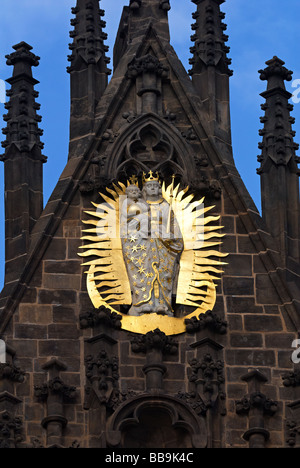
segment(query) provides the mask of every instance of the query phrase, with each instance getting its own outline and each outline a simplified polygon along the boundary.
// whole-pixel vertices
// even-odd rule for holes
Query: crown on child
[[[128,187],[130,185],[136,185],[138,188],[138,179],[136,175],[132,175],[134,176],[130,177],[127,183]]]

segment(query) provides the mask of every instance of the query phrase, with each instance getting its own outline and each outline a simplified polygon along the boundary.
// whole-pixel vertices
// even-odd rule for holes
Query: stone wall
[[[282,385],[282,376],[292,369],[291,357],[293,341],[297,336],[261,258],[266,252],[257,253],[256,245],[245,229],[244,220],[248,215],[238,216],[231,202],[223,195],[215,210],[221,214],[221,223],[226,234],[221,251],[229,252],[228,262],[218,288],[217,304],[213,312],[222,320],[228,322],[228,327],[219,334],[219,330],[210,326],[173,338],[178,345],[174,354],[163,354],[161,364],[167,367],[163,374],[162,393],[183,400],[191,407],[197,399],[190,396],[196,390],[191,363],[193,359],[203,360],[208,353],[215,361],[222,361],[224,366],[223,373],[225,380],[217,389],[218,410],[214,410],[215,423],[211,435],[214,446],[236,447],[249,445],[242,437],[249,428],[249,413],[236,414],[236,402],[249,394],[248,382],[241,380],[250,369],[258,369],[267,379],[259,384],[259,391],[272,400],[279,402],[276,414],[264,416],[265,429],[271,432],[267,447],[285,446],[284,426],[286,415],[286,404],[293,401],[292,391]],[[49,411],[47,400],[36,396],[35,386],[43,386],[49,379],[49,371],[42,368],[54,357],[63,362],[66,367],[58,372],[65,386],[76,387],[76,398],[62,401],[62,413],[69,423],[61,431],[60,444],[68,448],[77,439],[82,447],[88,447],[91,442],[91,410],[84,409],[86,377],[85,359],[87,355],[87,341],[96,336],[93,351],[95,355],[105,349],[110,359],[114,356],[118,357],[119,367],[116,387],[120,392],[112,409],[109,402],[105,401],[108,416],[132,396],[144,395],[147,385],[146,375],[143,369],[148,359],[148,351],[134,352],[132,343],[134,335],[128,332],[111,328],[106,323],[97,325],[95,329],[80,327],[80,316],[93,310],[86,288],[81,260],[77,255],[81,234],[81,216],[91,201],[78,193],[55,234],[4,336],[5,340],[15,351],[19,366],[26,374],[25,382],[16,384],[15,396],[19,398],[18,411],[23,417],[23,426],[26,443],[31,443],[33,438],[38,438],[43,445],[49,444],[51,433],[41,429],[41,423]],[[99,446],[100,441],[92,437],[94,445]],[[208,414],[202,408],[199,415]]]

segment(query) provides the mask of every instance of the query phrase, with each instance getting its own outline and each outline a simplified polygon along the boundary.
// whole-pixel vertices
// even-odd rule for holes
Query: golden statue
[[[179,185],[174,188],[174,176],[171,184],[167,187],[150,171],[148,178],[144,173],[142,190],[139,189],[137,178],[133,177],[126,186],[120,182],[114,186],[114,190],[106,189],[110,197],[100,193],[105,203],[93,204],[97,211],[85,212],[94,218],[83,222],[94,227],[85,230],[83,240],[92,242],[80,248],[87,250],[80,256],[92,258],[83,265],[90,266],[87,275],[87,288],[92,301],[96,308],[104,305],[112,311],[118,311],[114,307],[124,305],[130,306],[128,314],[122,314],[122,328],[138,333],[146,333],[157,328],[169,335],[185,332],[184,320],[213,309],[216,299],[216,286],[214,282],[223,271],[218,268],[225,263],[211,257],[224,257],[228,255],[210,249],[221,244],[220,238],[224,235],[217,232],[223,226],[209,224],[219,220],[219,217],[205,216],[213,207],[204,207],[204,199],[195,202],[194,195],[187,195],[188,189],[180,190]],[[181,317],[175,317],[172,297],[176,297],[175,304],[181,304],[188,311]]]
[[[183,249],[183,241],[180,235],[179,227],[171,210],[169,203],[162,197],[161,186],[158,179],[151,174],[149,178],[145,179],[142,192],[135,185],[131,185],[125,190],[129,201],[122,210],[121,223],[123,229],[122,236],[123,255],[126,261],[127,271],[132,293],[132,305],[127,315],[138,316],[148,313],[156,313],[174,317],[174,312],[172,306],[172,293],[178,270],[178,265],[179,256]]]

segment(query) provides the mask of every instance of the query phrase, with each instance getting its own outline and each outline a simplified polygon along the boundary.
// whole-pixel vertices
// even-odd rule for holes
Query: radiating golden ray
[[[119,280],[117,281],[102,281],[101,283],[102,287],[106,287],[105,286],[112,288],[116,288],[121,286],[121,284]],[[94,279],[95,281],[95,277],[93,277]]]
[[[209,216],[211,217],[207,217],[203,219],[203,224],[205,225],[211,222],[216,222],[220,220],[220,218],[218,215],[217,217]]]
[[[125,194],[126,187],[122,184],[119,181],[119,185],[122,187],[120,188],[115,184],[113,182],[113,186],[117,194],[120,196]]]
[[[126,188],[124,184],[119,183],[119,186],[113,185],[115,190],[107,189],[108,194],[114,198],[112,198],[104,194],[99,194],[105,203],[91,203],[97,210],[84,212],[93,218],[98,218],[98,220],[92,219],[83,222],[96,227],[82,232],[97,234],[94,236],[83,236],[82,240],[93,242],[80,247],[86,251],[79,253],[79,255],[84,258],[92,257],[94,259],[83,264],[83,265],[91,267],[87,273],[90,280],[94,282],[99,281],[95,290],[102,290],[102,295],[105,296],[105,301],[109,301],[110,304],[118,304],[131,305],[131,292],[125,264],[123,256],[122,245],[119,235],[119,210],[120,196],[125,194]],[[112,239],[109,235],[108,229],[115,226],[117,239]],[[104,293],[103,288],[108,288]],[[94,274],[90,274],[92,268]]]
[[[171,197],[171,186],[167,187],[163,186],[163,197],[170,203],[172,203],[173,210],[183,236],[184,244],[184,249],[181,257],[178,281],[177,296],[176,303],[198,307],[200,302],[206,303],[206,298],[210,298],[214,295],[215,287],[214,281],[219,278],[210,274],[213,273],[218,275],[222,274],[223,270],[216,268],[227,264],[215,258],[224,258],[228,255],[216,250],[203,250],[222,244],[217,240],[225,235],[218,232],[223,226],[210,224],[219,222],[220,216],[204,216],[215,207],[203,207],[204,197],[199,201],[194,200],[194,195],[186,195],[188,188],[179,192],[177,196]],[[203,280],[205,280],[207,291],[203,291]],[[184,230],[184,223],[192,229],[188,230]],[[183,215],[175,212],[182,210]],[[193,296],[189,293],[193,291]],[[210,240],[212,242],[204,242]]]
[[[112,207],[115,209],[117,208],[118,204],[118,200],[114,200],[109,197],[108,198],[105,194],[101,193],[101,196],[105,201],[107,203]],[[92,201],[92,205],[96,207],[97,209],[100,205],[93,202]],[[102,207],[103,205],[102,203]]]
[[[208,266],[204,267],[198,266],[198,272],[202,274],[203,275],[205,275],[205,273],[210,274],[210,272],[218,274],[221,274],[225,271],[216,268],[212,266]]]
[[[118,193],[115,191],[108,188],[106,188],[106,191],[113,196],[115,201],[118,201],[119,197]]]
[[[96,236],[84,236],[80,239],[86,241],[99,242],[99,239],[105,240],[109,240],[109,236],[108,238],[107,234],[101,234],[101,233]],[[84,248],[84,246],[80,246],[80,248]]]
[[[211,232],[215,230],[223,229],[225,227],[223,226],[205,226],[204,228],[204,232]]]
[[[225,237],[225,234],[219,233],[215,232],[217,233],[212,232],[207,234],[202,234],[203,238],[203,240],[209,240],[214,237],[222,238]]]

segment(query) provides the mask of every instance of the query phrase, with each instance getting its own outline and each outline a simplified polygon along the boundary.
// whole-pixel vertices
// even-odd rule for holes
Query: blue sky
[[[259,136],[258,131],[261,126],[259,118],[263,114],[259,106],[264,101],[259,94],[265,90],[266,83],[260,80],[257,71],[264,67],[265,61],[276,55],[285,61],[288,68],[294,71],[294,79],[300,79],[299,45],[300,41],[300,0],[248,0],[228,0],[222,7],[227,14],[230,54],[234,75],[231,79],[231,111],[234,155],[237,167],[249,191],[258,207],[260,207],[260,177],[256,174]],[[46,203],[67,160],[69,124],[69,76],[66,71],[68,50],[71,13],[70,8],[76,4],[76,0],[1,0],[0,33],[0,79],[11,77],[12,69],[6,65],[5,55],[12,52],[11,46],[23,40],[34,46],[33,52],[41,57],[40,66],[34,70],[34,75],[40,82],[36,89],[40,92],[41,114],[44,118],[40,126],[45,130],[42,140],[45,144],[44,154],[48,156],[48,161],[44,168],[44,195]],[[184,65],[188,69],[189,51],[192,19],[191,14],[197,7],[189,0],[171,0],[172,9],[170,13],[171,42]],[[112,56],[113,45],[123,6],[128,5],[129,0],[101,0],[101,7],[105,9],[107,25],[106,31],[109,36],[107,43],[110,47],[109,55]],[[0,252],[0,283],[3,283],[4,255],[3,163],[0,167]],[[296,104],[293,114],[296,118],[295,130],[299,130],[300,120],[300,104]],[[3,104],[0,104],[0,114],[6,113]],[[287,89],[293,93],[292,85],[288,82]],[[6,124],[2,120],[2,128]],[[300,141],[297,134],[296,141]]]

